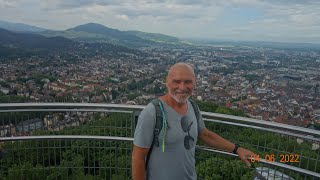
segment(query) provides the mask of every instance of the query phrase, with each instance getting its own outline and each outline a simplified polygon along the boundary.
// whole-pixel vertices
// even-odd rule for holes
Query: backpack
[[[152,143],[146,158],[145,167],[146,170],[148,165],[148,164],[153,147],[155,144],[158,148],[159,146],[159,134],[162,128],[163,120],[163,116],[164,114],[163,109],[163,105],[160,99],[158,98],[156,99],[154,99],[150,102],[155,106],[156,112],[156,122],[154,130],[154,135]],[[197,123],[199,123],[200,115],[200,111],[198,107],[195,102],[189,99],[190,103],[191,103],[194,110],[195,115],[197,120]]]

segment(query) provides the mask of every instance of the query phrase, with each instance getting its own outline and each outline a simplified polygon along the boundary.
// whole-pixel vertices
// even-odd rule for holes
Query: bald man
[[[132,174],[133,180],[171,180],[184,179],[196,180],[197,176],[195,170],[195,147],[198,138],[207,145],[216,149],[220,149],[238,154],[239,158],[249,166],[251,166],[247,158],[254,154],[250,151],[245,149],[226,140],[215,133],[208,130],[205,126],[202,117],[197,120],[195,112],[191,103],[188,99],[192,94],[195,84],[195,74],[192,67],[185,63],[177,63],[170,68],[166,81],[167,93],[159,98],[160,100],[166,126],[163,127],[159,136],[159,141],[161,145],[157,146],[153,143],[154,139],[154,132],[156,121],[156,110],[153,103],[149,103],[139,116],[137,125],[134,137],[134,141],[132,157]],[[146,158],[150,149],[153,149],[146,168]]]

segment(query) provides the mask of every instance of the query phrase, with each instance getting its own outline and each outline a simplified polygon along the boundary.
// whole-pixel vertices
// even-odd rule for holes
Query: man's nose
[[[179,82],[179,89],[183,90],[187,87],[186,86],[185,82],[181,82],[180,84]]]

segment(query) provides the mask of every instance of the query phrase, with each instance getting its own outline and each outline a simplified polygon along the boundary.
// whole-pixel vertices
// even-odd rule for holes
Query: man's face
[[[192,94],[195,83],[195,78],[192,72],[188,69],[175,69],[169,75],[166,82],[166,85],[171,96],[179,103],[185,103]]]

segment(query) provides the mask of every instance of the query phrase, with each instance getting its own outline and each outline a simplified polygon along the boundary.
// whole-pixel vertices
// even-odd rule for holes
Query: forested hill
[[[224,114],[232,115],[237,116],[247,117],[247,115],[241,110],[236,110],[222,106],[220,106],[212,102],[198,101],[196,101],[196,102],[199,107],[199,108],[201,111],[210,112]]]
[[[104,26],[100,24],[92,23],[89,23],[81,25],[62,31],[55,31],[49,30],[41,32],[40,34],[48,37],[59,36],[65,37],[74,40],[84,42],[103,42],[121,45],[131,47],[146,47],[162,45],[183,45],[184,43],[178,39],[178,38],[161,34],[153,33],[147,33],[139,31],[122,31]]]
[[[79,42],[63,37],[58,36],[56,37],[46,37],[41,35],[29,33],[22,33],[14,32],[3,29],[0,28],[0,58],[10,59],[11,58],[21,58],[33,56],[39,56],[44,57],[41,59],[48,59],[49,55],[52,54],[57,55],[68,54],[66,60],[67,60],[74,56],[79,57],[93,57],[97,55],[104,56],[117,57],[124,54],[141,54],[142,52],[136,49],[129,48],[124,46],[107,43],[87,43]]]
[[[4,29],[0,29],[0,45],[5,46],[13,48],[37,48],[50,49],[61,48],[61,49],[74,45],[73,41],[69,39],[61,37],[46,37],[36,34],[22,33],[12,32]]]

